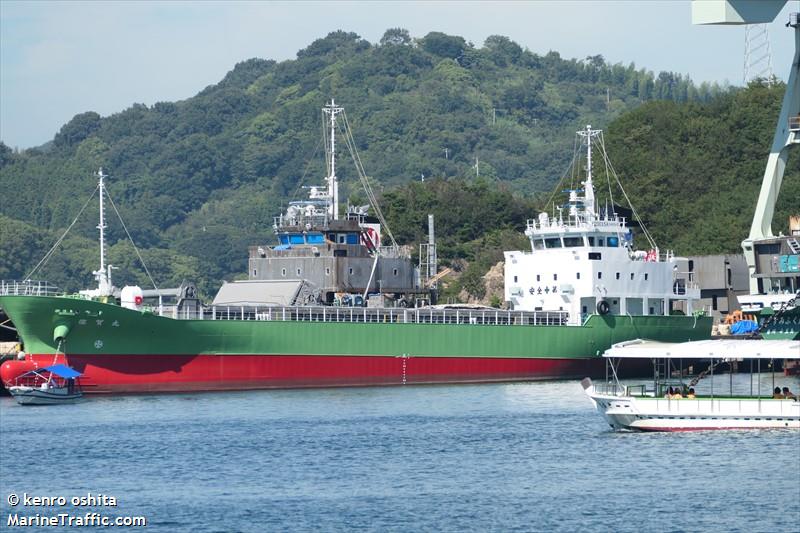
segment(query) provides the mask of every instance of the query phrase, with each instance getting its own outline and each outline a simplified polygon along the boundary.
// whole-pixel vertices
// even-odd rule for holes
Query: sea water
[[[86,520],[144,517],[147,525],[125,530],[222,532],[249,531],[693,531],[788,532],[800,528],[800,432],[791,430],[732,431],[685,433],[621,433],[611,431],[576,381],[565,382],[297,390],[92,397],[80,404],[42,407],[20,407],[9,397],[0,398],[1,530],[74,530],[67,525],[43,528],[9,526],[9,517],[67,515]],[[752,382],[766,393],[776,385],[800,389],[800,379],[763,374],[751,382],[750,374],[734,375],[734,390],[748,393]],[[60,498],[47,505],[34,505],[31,497]],[[717,392],[728,392],[727,375],[715,383]],[[11,494],[24,499],[11,506]]]

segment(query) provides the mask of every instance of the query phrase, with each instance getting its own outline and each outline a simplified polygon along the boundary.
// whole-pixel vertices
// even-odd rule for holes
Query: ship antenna
[[[328,214],[332,216],[333,220],[338,220],[338,183],[335,170],[335,135],[336,115],[342,112],[344,108],[336,106],[333,97],[330,103],[323,108],[323,112],[330,116],[330,173],[326,180],[328,183]]]

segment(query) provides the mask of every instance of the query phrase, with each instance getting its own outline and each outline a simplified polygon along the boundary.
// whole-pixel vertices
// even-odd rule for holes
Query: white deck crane
[[[787,27],[794,31],[795,50],[787,81],[786,89],[763,179],[749,235],[742,243],[745,259],[748,266],[751,295],[760,294],[755,243],[760,240],[772,238],[773,234],[771,227],[775,208],[788,158],[788,147],[793,144],[800,144],[800,23],[797,13],[792,13]],[[786,3],[786,0],[693,0],[692,5],[692,19],[694,24],[718,24],[729,25],[760,24],[773,22]]]

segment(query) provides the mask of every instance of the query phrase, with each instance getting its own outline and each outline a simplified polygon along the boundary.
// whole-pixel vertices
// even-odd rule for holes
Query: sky
[[[422,37],[432,30],[461,36],[480,47],[489,35],[504,35],[539,55],[553,50],[570,59],[602,54],[608,62],[630,64],[656,72],[664,70],[687,74],[694,80],[742,85],[746,31],[740,26],[692,26],[690,1],[471,1],[279,2],[93,1],[89,2],[0,0],[0,141],[19,150],[40,145],[52,139],[61,127],[79,112],[94,111],[105,116],[121,111],[136,103],[183,100],[220,81],[236,63],[254,57],[279,60],[294,59],[297,51],[335,30],[351,31],[376,44],[387,28],[407,28],[413,37]],[[776,76],[786,80],[794,48],[792,31],[784,26],[790,11],[800,11],[800,0],[791,0],[769,28],[773,68]]]

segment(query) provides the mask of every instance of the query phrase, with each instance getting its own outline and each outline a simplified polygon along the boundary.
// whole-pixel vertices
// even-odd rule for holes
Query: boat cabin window
[[[337,237],[337,242],[340,244],[345,244],[346,242],[346,234],[338,234]]]
[[[306,239],[308,244],[324,244],[324,236],[321,234],[308,234]]]
[[[545,248],[544,243],[545,242],[538,238],[533,240],[533,249],[536,250],[542,250]]]
[[[601,254],[600,252],[590,252],[588,255],[589,260],[601,260],[602,255]]]
[[[546,248],[560,248],[562,247],[561,240],[560,238],[546,238],[544,240]]]
[[[291,234],[293,235],[289,235],[289,243],[292,244],[304,244],[304,236],[301,234]]]
[[[359,244],[359,235],[356,233],[348,233],[346,239],[347,244],[355,245]]]
[[[605,245],[605,239],[602,237],[598,237],[597,247],[604,247]]]
[[[595,239],[593,236],[589,236],[588,239],[588,245],[590,246],[594,246],[595,244]]]
[[[579,247],[583,246],[583,241],[582,237],[564,237],[563,241],[564,243],[564,247]]]
[[[280,235],[279,238],[280,244],[286,245],[289,244],[289,236],[287,235]]]
[[[328,240],[332,242],[336,242],[336,234],[332,233],[329,233],[328,236]]]
[[[607,246],[610,247],[618,247],[619,245],[619,241],[618,237],[608,237],[607,240]]]

